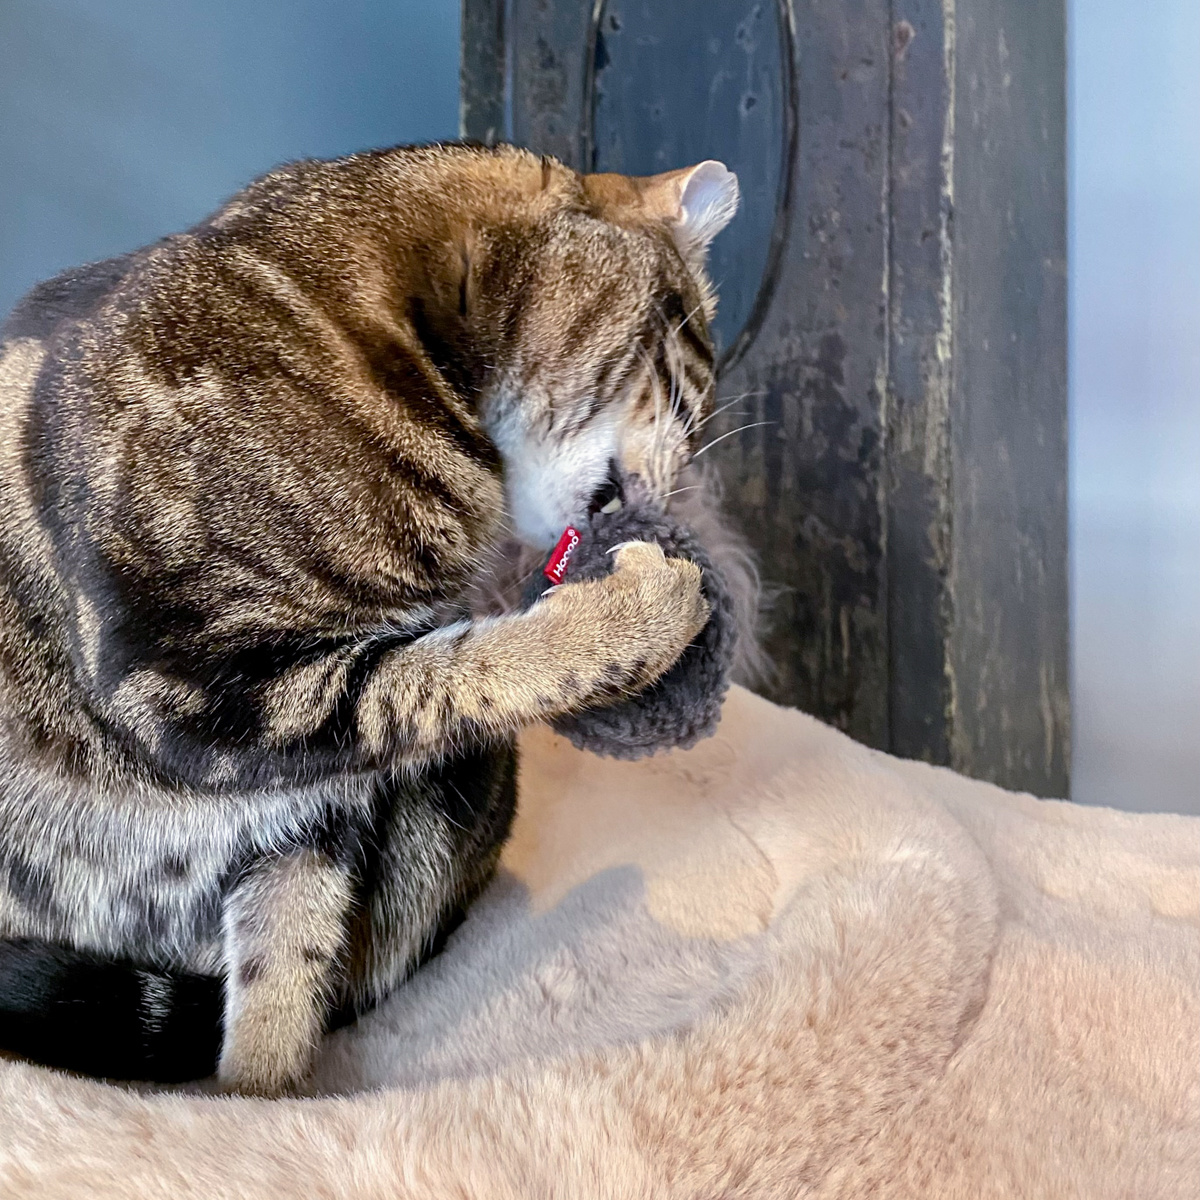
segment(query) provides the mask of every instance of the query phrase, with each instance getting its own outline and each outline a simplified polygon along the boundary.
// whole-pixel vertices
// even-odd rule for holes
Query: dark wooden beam
[[[949,588],[954,616],[947,657],[954,688],[950,761],[969,772],[1044,794],[1067,795],[1070,760],[1068,602],[1068,468],[1066,356],[1065,23],[1062,0],[959,0],[955,25],[952,255],[948,273],[952,310],[949,510],[954,534]]]
[[[506,139],[506,61],[505,0],[462,0],[460,79],[460,131],[463,137],[489,145]]]

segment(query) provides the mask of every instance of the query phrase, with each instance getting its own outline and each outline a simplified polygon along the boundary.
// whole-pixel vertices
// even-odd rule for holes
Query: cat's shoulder
[[[47,342],[64,323],[86,319],[95,313],[137,267],[145,252],[135,251],[130,253],[72,268],[34,286],[16,305],[0,327],[0,343],[27,337]]]

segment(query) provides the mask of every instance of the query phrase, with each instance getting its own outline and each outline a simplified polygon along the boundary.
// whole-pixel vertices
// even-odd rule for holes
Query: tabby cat
[[[198,227],[126,257],[68,273],[34,290],[5,325],[0,370],[0,1045],[58,1064],[120,1077],[187,1078],[217,1066],[227,1088],[272,1096],[302,1083],[321,1032],[335,1014],[361,1011],[397,985],[492,871],[514,809],[514,734],[522,725],[592,706],[660,677],[705,623],[698,569],[641,542],[619,548],[610,578],[558,587],[522,614],[472,619],[467,601],[507,530],[541,548],[636,475],[662,497],[690,456],[713,393],[712,294],[703,270],[704,249],[737,208],[737,179],[716,162],[649,178],[583,174],[517,149],[448,145],[394,149],[284,166],[251,185]],[[213,1010],[208,1043],[191,1017]]]

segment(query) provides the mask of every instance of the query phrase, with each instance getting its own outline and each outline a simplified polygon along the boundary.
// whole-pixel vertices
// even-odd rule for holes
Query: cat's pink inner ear
[[[626,215],[661,220],[669,224],[681,249],[686,253],[702,253],[711,241],[729,222],[737,211],[739,196],[737,176],[716,160],[707,160],[696,165],[646,177],[631,177],[614,174],[598,174],[584,177],[585,186],[592,197],[612,216]]]
[[[641,195],[644,212],[668,222],[681,251],[688,257],[702,257],[710,242],[732,219],[738,208],[739,190],[737,177],[719,161],[707,160],[693,166],[633,181]]]
[[[739,187],[736,175],[727,169],[724,164],[714,160],[708,160],[686,170],[679,195],[678,210],[675,219],[680,233],[692,249],[707,247],[716,234],[726,227],[736,213],[739,201]]]

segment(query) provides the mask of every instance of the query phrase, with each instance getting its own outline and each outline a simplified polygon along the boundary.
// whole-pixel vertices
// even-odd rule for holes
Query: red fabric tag
[[[569,526],[564,531],[552,552],[543,572],[546,578],[556,585],[562,583],[566,575],[569,561],[580,541],[580,536],[577,530]]]

